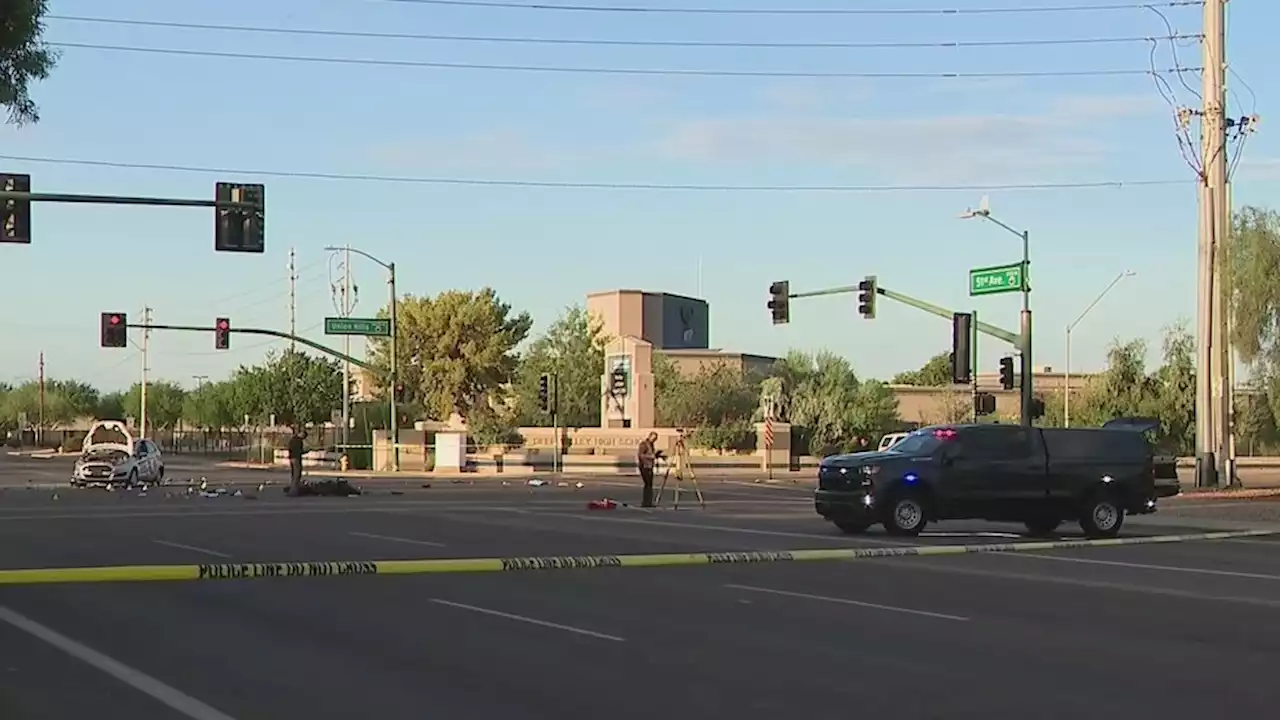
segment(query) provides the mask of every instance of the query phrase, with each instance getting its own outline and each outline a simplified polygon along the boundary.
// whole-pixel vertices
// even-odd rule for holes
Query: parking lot
[[[894,717],[1182,717],[1272,713],[1271,662],[1280,650],[1280,634],[1271,631],[1280,611],[1280,542],[1261,538],[1022,553],[720,566],[203,582],[0,587],[0,713],[9,718],[129,717],[134,718],[383,718],[628,718],[892,713]],[[813,515],[807,491],[793,487],[705,481],[706,510],[684,497],[681,509],[588,511],[586,501],[606,494],[630,500],[637,493],[612,481],[583,488],[489,483],[412,486],[350,498],[285,498],[277,489],[207,498],[171,487],[140,494],[12,489],[0,493],[0,568],[668,553],[894,546],[907,542],[878,535],[846,537]],[[975,544],[1023,542],[1010,526],[948,522],[910,544]],[[1192,533],[1230,522],[1158,517],[1126,526],[1126,537]],[[233,473],[212,474],[210,485],[257,489]]]

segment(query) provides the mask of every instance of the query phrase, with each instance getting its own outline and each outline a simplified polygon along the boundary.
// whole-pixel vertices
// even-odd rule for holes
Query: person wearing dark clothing
[[[659,454],[656,450],[655,444],[658,437],[657,432],[650,432],[638,446],[637,457],[637,465],[643,484],[642,507],[654,507],[653,493],[654,489],[654,473],[656,462]]]
[[[290,439],[288,445],[288,454],[290,462],[291,476],[291,486],[294,492],[300,490],[302,484],[303,468],[303,456],[305,452],[304,440],[306,431],[296,430]]]

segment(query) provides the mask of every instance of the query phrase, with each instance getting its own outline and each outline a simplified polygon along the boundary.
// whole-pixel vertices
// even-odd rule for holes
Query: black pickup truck
[[[1033,535],[1051,534],[1066,520],[1076,520],[1089,537],[1115,537],[1128,514],[1154,513],[1158,498],[1177,494],[1176,457],[1156,455],[1147,434],[1160,426],[1158,420],[1124,417],[1099,428],[1045,429],[1015,425],[989,424],[931,426],[915,431],[885,451],[832,456],[821,460],[815,502],[817,513],[848,533],[862,533],[878,522],[892,535],[918,535],[931,520],[970,519],[1023,523]]]

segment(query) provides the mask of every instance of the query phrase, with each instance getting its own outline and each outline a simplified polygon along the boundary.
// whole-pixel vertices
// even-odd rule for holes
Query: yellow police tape
[[[580,556],[569,556],[273,563],[248,563],[193,565],[153,565],[0,570],[0,585],[21,585],[118,582],[157,582],[353,576],[507,572],[581,569],[743,564],[923,556],[941,556],[986,553],[1010,553],[1093,547],[1106,547],[1218,540],[1280,534],[1270,529],[1104,539],[985,544],[818,549],[801,550]]]

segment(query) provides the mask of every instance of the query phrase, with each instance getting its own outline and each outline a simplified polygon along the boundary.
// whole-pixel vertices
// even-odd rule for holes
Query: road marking
[[[1044,555],[1025,554],[1025,558],[1063,562],[1067,562],[1160,571],[1175,572],[1247,579],[1255,579],[1276,581],[1280,579],[1279,575],[1208,569],[1126,562]]]
[[[443,543],[391,536],[360,532],[349,532],[349,535],[370,539],[416,545],[436,547],[442,548],[446,547]]]
[[[235,720],[229,716],[202,702],[142,672],[57,632],[6,607],[0,606],[0,621],[44,642],[145,694],[192,720]]]
[[[854,606],[921,616],[957,621],[969,621],[971,618],[926,611],[859,601],[843,598],[825,596],[753,586],[732,584],[726,584],[725,587],[740,590],[796,598]]]
[[[217,551],[190,545],[162,540],[156,539],[151,542],[165,546],[190,551],[211,556],[229,559],[231,555]]]
[[[1089,580],[1042,574],[988,570],[955,565],[923,562],[919,563],[901,563],[884,559],[870,559],[870,563],[879,567],[918,571],[947,573],[980,577],[1043,583],[1094,589],[1136,593],[1188,600],[1244,604],[1272,609],[1280,609],[1280,601],[1247,596],[1210,595],[1168,588],[1121,583],[1109,581]]]
[[[503,612],[481,607],[434,598],[430,600],[438,604],[525,623],[591,637],[618,642],[625,642],[624,638],[575,627]]]

